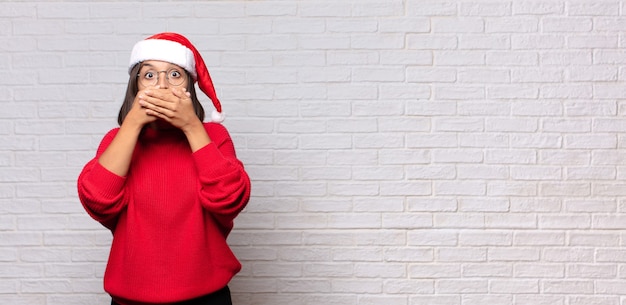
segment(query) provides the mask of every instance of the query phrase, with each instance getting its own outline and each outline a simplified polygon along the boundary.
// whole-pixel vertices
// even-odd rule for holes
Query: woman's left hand
[[[152,115],[161,119],[182,130],[191,125],[201,123],[195,112],[190,95],[184,88],[175,88],[159,89],[155,88],[146,90],[143,95],[139,96],[139,104],[145,108],[148,115]]]

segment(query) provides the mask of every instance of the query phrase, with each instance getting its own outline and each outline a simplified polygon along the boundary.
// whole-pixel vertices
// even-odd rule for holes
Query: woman
[[[119,127],[110,131],[104,136],[94,158],[85,165],[78,179],[78,193],[83,206],[90,215],[113,233],[113,240],[104,278],[104,288],[112,297],[112,304],[129,305],[158,304],[232,304],[227,284],[242,267],[227,245],[226,239],[233,226],[234,219],[245,206],[250,196],[250,182],[241,162],[237,159],[231,138],[223,125],[214,122],[203,123],[204,111],[196,96],[194,83],[209,96],[215,107],[213,121],[220,122],[224,118],[207,69],[199,53],[184,36],[174,33],[159,33],[139,42],[133,47],[129,68],[130,77],[124,102],[118,116]]]

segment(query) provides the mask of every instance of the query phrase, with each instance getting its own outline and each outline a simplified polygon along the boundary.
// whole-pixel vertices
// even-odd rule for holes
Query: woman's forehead
[[[185,70],[183,68],[175,64],[170,63],[165,61],[153,60],[147,60],[142,62],[142,67],[149,67],[157,69],[165,69],[165,70],[173,68],[177,68],[181,70]]]

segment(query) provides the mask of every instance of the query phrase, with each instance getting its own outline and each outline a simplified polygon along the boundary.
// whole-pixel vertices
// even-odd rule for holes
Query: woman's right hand
[[[135,97],[132,107],[126,116],[119,130],[112,141],[99,158],[99,163],[108,170],[120,176],[126,176],[128,172],[132,158],[132,155],[140,133],[144,125],[148,124],[156,120],[158,117],[148,115],[146,109],[140,105],[139,100],[145,95],[144,90],[153,89],[156,87],[150,87],[139,91]]]
[[[136,128],[141,128],[146,124],[156,121],[157,117],[147,114],[147,110],[145,107],[141,106],[139,102],[145,94],[146,90],[154,89],[158,89],[158,86],[154,87],[151,87],[138,91],[136,95],[131,108],[127,114],[124,120],[123,124],[130,124]]]

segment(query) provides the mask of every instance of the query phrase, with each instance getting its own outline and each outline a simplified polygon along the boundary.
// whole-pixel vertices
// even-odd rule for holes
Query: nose
[[[161,88],[166,88],[168,87],[167,72],[168,71],[160,71],[159,73],[158,71],[158,76],[157,83],[160,87]],[[164,73],[163,77],[162,78],[161,74]]]

